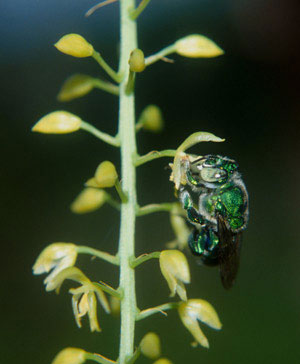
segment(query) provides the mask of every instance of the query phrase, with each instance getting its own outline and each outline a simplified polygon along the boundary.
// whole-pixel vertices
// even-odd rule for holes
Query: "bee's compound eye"
[[[215,166],[217,161],[216,162],[216,158],[210,157],[209,158],[208,157],[204,163],[204,166],[210,167]]]

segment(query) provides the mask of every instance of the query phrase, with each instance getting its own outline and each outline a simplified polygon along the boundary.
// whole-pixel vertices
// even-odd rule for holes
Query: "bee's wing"
[[[235,280],[238,271],[239,265],[240,247],[241,249],[242,232],[234,233],[228,229],[225,222],[223,218],[219,215],[217,219],[218,223],[219,250],[219,254],[220,274],[222,283],[225,289],[231,288]]]

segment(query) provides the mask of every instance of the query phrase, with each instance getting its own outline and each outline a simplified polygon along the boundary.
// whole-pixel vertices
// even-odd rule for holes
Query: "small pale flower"
[[[95,331],[100,332],[101,330],[98,321],[97,317],[97,313],[96,298],[94,292],[90,292],[81,294],[77,294],[73,293],[75,290],[70,290],[71,294],[73,292],[72,301],[73,310],[76,322],[78,327],[81,328],[81,318],[87,314],[88,314],[90,324],[90,328],[91,332]]]
[[[59,92],[58,97],[57,95],[58,100],[63,102],[73,100],[73,99],[81,97],[89,93],[93,88],[94,87],[93,78],[89,76],[81,74],[75,74],[67,79],[63,84],[61,89]]]
[[[85,188],[76,198],[73,202],[70,207],[72,212],[79,214],[90,212],[99,209],[107,200],[107,195],[105,191],[101,189],[91,188]]]
[[[204,347],[209,348],[209,344],[207,339],[200,328],[198,320],[215,329],[220,330],[222,325],[216,312],[212,305],[206,301],[201,299],[191,299],[186,302],[181,303],[178,309],[179,315],[184,325],[190,332],[193,336],[197,343],[198,343]]]
[[[193,34],[180,39],[175,43],[175,49],[178,54],[186,57],[197,58],[203,57],[207,58],[220,56],[225,52],[214,42],[208,38],[202,35],[197,34]]]
[[[84,350],[77,348],[69,347],[60,351],[55,357],[51,364],[80,364],[84,363],[86,359],[85,356],[86,352]]]
[[[64,134],[74,132],[80,129],[81,124],[82,120],[77,116],[71,113],[64,111],[56,111],[50,113],[46,115],[42,118],[32,127],[32,131],[41,133],[50,134]]]
[[[61,52],[72,56],[81,58],[86,57],[92,56],[92,55],[94,51],[93,46],[84,39],[81,35],[77,34],[68,34],[60,38],[60,39],[54,46]]]
[[[152,332],[148,332],[143,338],[140,343],[140,349],[143,355],[153,360],[158,358],[161,354],[161,345],[159,336],[156,333]]]
[[[184,254],[177,250],[165,250],[161,252],[159,260],[160,264],[160,268],[162,273],[168,284],[171,292],[170,296],[173,297],[177,293],[182,300],[185,301],[187,300],[186,292],[184,284],[190,283],[190,273],[188,263],[186,258]]]
[[[80,287],[73,289],[68,290],[72,295],[72,304],[74,316],[78,327],[81,328],[81,318],[87,314],[88,314],[90,325],[90,331],[101,331],[98,323],[97,314],[97,297],[100,303],[106,312],[109,313],[110,311],[109,305],[106,297],[102,290],[92,282],[87,282]]]
[[[70,267],[61,271],[50,280],[49,277],[44,281],[46,285],[46,291],[51,291],[55,290],[58,293],[64,281],[68,279],[81,284],[81,286],[77,288],[71,289],[69,291],[72,295],[72,303],[73,311],[77,325],[81,328],[81,318],[87,314],[89,318],[91,331],[101,331],[97,318],[97,297],[104,310],[108,313],[111,311],[105,294],[97,284],[90,281],[81,270],[76,267]]]
[[[48,246],[41,252],[36,261],[33,267],[33,274],[38,274],[49,273],[52,269],[52,271],[46,279],[45,283],[52,281],[55,276],[60,272],[66,268],[74,266],[77,258],[77,254],[76,245],[71,243],[64,243],[60,242],[58,243],[54,243]]]

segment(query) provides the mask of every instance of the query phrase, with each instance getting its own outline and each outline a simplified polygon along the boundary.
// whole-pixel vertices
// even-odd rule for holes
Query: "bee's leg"
[[[190,235],[188,240],[188,244],[191,250],[192,254],[196,255],[201,256],[204,252],[205,247],[207,238],[206,235],[206,231],[203,229],[202,228],[200,232],[197,228],[194,228],[194,229]]]
[[[193,201],[191,196],[188,191],[187,191],[183,188],[181,188],[179,192],[179,198],[183,208],[187,211],[187,215],[188,219],[191,223],[196,224],[204,225],[206,224],[206,220],[202,218],[202,217],[199,213],[194,207]]]

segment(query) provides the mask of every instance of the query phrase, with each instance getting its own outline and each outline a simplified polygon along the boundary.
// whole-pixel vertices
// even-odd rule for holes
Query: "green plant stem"
[[[109,359],[105,357],[98,354],[89,353],[85,353],[85,359],[87,360],[91,360],[101,364],[115,364],[116,362]]]
[[[107,82],[97,78],[93,78],[93,85],[94,87],[102,90],[115,95],[119,95],[119,87],[109,82]]]
[[[128,199],[126,193],[124,193],[124,192],[121,185],[120,181],[117,179],[115,183],[115,187],[118,194],[122,202],[123,203],[127,203]]]
[[[138,207],[137,210],[137,216],[141,216],[157,212],[164,211],[171,212],[174,207],[174,203],[163,203],[159,204],[150,204],[142,207]]]
[[[130,261],[130,265],[132,268],[136,268],[139,265],[151,259],[157,258],[156,259],[160,257],[161,252],[153,252],[151,253],[142,255],[137,258],[131,258]]]
[[[118,256],[114,256],[108,253],[86,246],[77,246],[76,249],[78,254],[88,254],[97,257],[110,263],[115,265],[119,265],[119,260]]]
[[[174,53],[175,51],[175,45],[173,44],[165,48],[153,55],[149,56],[146,58],[145,59],[145,65],[148,66],[162,59],[168,55]]]
[[[118,147],[120,146],[120,142],[118,138],[112,136],[99,130],[90,124],[86,122],[82,121],[80,127],[82,129],[90,133],[99,139],[113,146]]]
[[[139,346],[135,351],[133,355],[130,357],[126,359],[126,364],[131,364],[135,363],[137,359],[138,359],[141,354],[141,350]]]
[[[131,10],[130,12],[130,16],[132,20],[138,19],[137,18],[146,7],[149,4],[150,0],[142,0],[136,9]]]
[[[121,204],[117,201],[109,194],[106,191],[106,203],[107,203],[119,211],[121,210]]]
[[[172,309],[177,309],[180,303],[175,302],[171,302],[169,303],[163,304],[158,306],[141,311],[136,315],[136,321],[138,321],[146,318],[154,314],[159,313],[166,315],[166,314],[164,311]]]
[[[134,162],[134,157],[136,153],[135,112],[135,104],[134,93],[126,94],[126,88],[129,72],[128,61],[132,50],[137,48],[137,35],[136,22],[130,18],[128,8],[135,8],[135,0],[120,0],[121,16],[120,56],[120,62],[119,73],[124,74],[120,87],[119,104],[119,133],[121,145],[121,153],[122,185],[123,191],[128,195],[128,202],[121,205],[121,221],[119,246],[120,268],[120,282],[119,286],[123,293],[123,297],[121,301],[121,326],[119,356],[118,363],[125,364],[127,358],[133,356],[136,307],[135,274],[134,269],[130,267],[129,261],[130,257],[134,256],[135,244],[135,225],[136,213],[135,208],[137,203],[136,192],[136,172]]]
[[[132,71],[130,71],[126,87],[126,93],[129,94],[133,92],[134,90],[135,81],[136,73]]]
[[[176,150],[175,150],[169,149],[171,150],[156,151],[152,151],[142,156],[136,156],[135,163],[136,166],[139,166],[153,160],[163,157],[174,157],[176,154]]]
[[[120,74],[116,73],[104,60],[100,54],[100,53],[94,50],[92,56],[96,61],[106,72],[112,79],[118,83],[121,81],[121,77]]]

